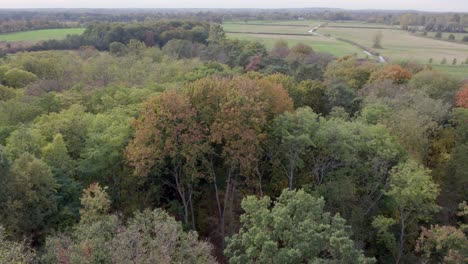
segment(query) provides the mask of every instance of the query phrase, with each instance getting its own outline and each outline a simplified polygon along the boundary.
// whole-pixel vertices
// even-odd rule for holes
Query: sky
[[[375,9],[410,10],[433,11],[444,12],[448,11],[463,12],[468,12],[468,0],[253,0],[154,0],[0,0],[0,8],[292,8],[315,7],[325,7],[349,9]]]

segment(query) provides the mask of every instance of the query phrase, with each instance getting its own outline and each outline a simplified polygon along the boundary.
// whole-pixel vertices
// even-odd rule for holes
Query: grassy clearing
[[[468,45],[461,44],[438,40],[414,36],[405,31],[393,29],[380,29],[358,28],[333,28],[325,27],[318,30],[319,33],[326,34],[347,39],[368,47],[372,47],[373,43],[373,36],[379,31],[383,33],[383,37],[382,46],[385,48],[377,50],[383,55],[391,60],[413,60],[422,63],[427,63],[431,57],[434,64],[440,64],[444,57],[450,64],[455,57],[459,63],[464,62],[468,55]]]
[[[65,28],[63,29],[49,29],[41,30],[27,31],[19,32],[4,34],[0,34],[0,41],[15,42],[23,41],[27,42],[31,42],[52,39],[64,39],[67,35],[78,34],[82,34],[85,29],[83,28]]]

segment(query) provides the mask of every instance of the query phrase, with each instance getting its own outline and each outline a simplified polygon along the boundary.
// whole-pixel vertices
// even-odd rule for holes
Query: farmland
[[[309,45],[319,52],[327,52],[339,57],[351,54],[357,54],[364,57],[366,55],[359,49],[351,44],[339,41],[333,38],[323,36],[315,35],[308,33],[310,29],[320,24],[320,21],[311,21],[307,22],[301,21],[303,23],[309,23],[311,27],[299,26],[293,26],[279,25],[279,22],[270,26],[265,24],[255,24],[225,23],[223,26],[225,31],[228,32],[228,37],[246,40],[255,40],[265,44],[268,48],[272,48],[275,42],[279,40],[286,40],[290,45],[294,45],[298,43],[304,43]],[[281,23],[291,25],[289,21],[281,22]]]
[[[67,35],[80,34],[86,29],[82,28],[63,28],[61,29],[50,29],[40,30],[28,31],[18,32],[6,34],[0,34],[0,41],[11,42],[34,42],[43,40],[54,39],[64,39]]]
[[[234,22],[224,23],[223,26],[229,37],[247,40],[256,40],[271,48],[278,39],[286,40],[291,46],[300,42],[310,45],[318,52],[328,52],[338,57],[352,54],[356,54],[360,57],[366,56],[362,49],[351,43],[354,43],[371,50],[373,45],[373,38],[378,32],[382,32],[383,37],[382,44],[383,48],[375,50],[390,61],[394,62],[411,60],[420,63],[431,63],[441,70],[448,71],[461,78],[466,78],[468,74],[468,65],[464,64],[468,56],[468,45],[428,38],[435,34],[429,33],[427,37],[413,35],[394,26],[361,22],[327,22],[310,20],[308,21],[264,21]],[[315,31],[319,34],[310,34],[309,30],[319,25],[324,25]],[[463,34],[454,34],[457,40],[462,40]],[[441,39],[448,38],[449,34],[445,33]],[[456,59],[456,66],[452,66],[454,59]]]

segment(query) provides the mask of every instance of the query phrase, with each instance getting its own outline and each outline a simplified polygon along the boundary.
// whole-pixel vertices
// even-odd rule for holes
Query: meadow
[[[19,32],[4,34],[0,34],[0,41],[11,42],[20,42],[18,41],[31,42],[53,39],[64,39],[67,35],[80,34],[84,32],[85,28],[64,28],[60,29],[49,29],[41,30],[27,31]]]

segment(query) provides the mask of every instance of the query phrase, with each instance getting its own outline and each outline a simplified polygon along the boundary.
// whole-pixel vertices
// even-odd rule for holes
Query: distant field
[[[331,54],[337,57],[341,57],[346,55],[355,54],[364,58],[365,54],[361,50],[357,48],[352,45],[329,38],[324,37],[320,36],[302,36],[280,35],[254,34],[246,34],[228,33],[228,38],[235,38],[245,40],[257,41],[264,44],[270,50],[278,40],[283,40],[287,41],[290,46],[292,46],[298,43],[303,43],[311,46],[315,51],[322,52],[326,52]]]
[[[4,34],[0,34],[0,41],[15,42],[23,41],[30,42],[45,40],[52,39],[64,39],[67,35],[76,34],[80,34],[84,32],[85,28],[65,28],[63,29],[49,29],[41,30],[27,31],[19,32]]]
[[[310,27],[286,26],[284,24],[293,25],[289,22],[298,22],[296,21],[283,21],[275,23],[275,26],[246,24],[228,23],[223,24],[223,28],[227,33],[228,37],[246,40],[253,40],[261,42],[268,48],[272,48],[275,42],[279,40],[286,40],[291,46],[299,43],[303,43],[311,46],[315,50],[319,52],[326,52],[338,57],[353,54],[363,57],[366,56],[362,51],[353,45],[330,38],[322,36],[318,36],[308,33],[309,30],[317,26],[322,22],[318,21],[307,21],[311,23]],[[301,34],[299,35],[284,35],[286,34]],[[240,33],[228,33],[230,32],[242,32]],[[250,34],[252,33],[263,33],[261,34]],[[299,21],[304,23],[306,21]]]
[[[368,47],[372,47],[373,43],[373,36],[379,31],[383,33],[383,38],[382,43],[383,49],[378,50],[382,55],[392,60],[413,60],[422,63],[427,63],[431,57],[434,64],[440,64],[444,57],[450,63],[455,57],[459,63],[464,62],[468,55],[468,45],[461,44],[438,40],[414,36],[405,31],[393,29],[380,29],[358,28],[335,28],[325,27],[318,30],[319,33],[325,34],[350,40]]]

